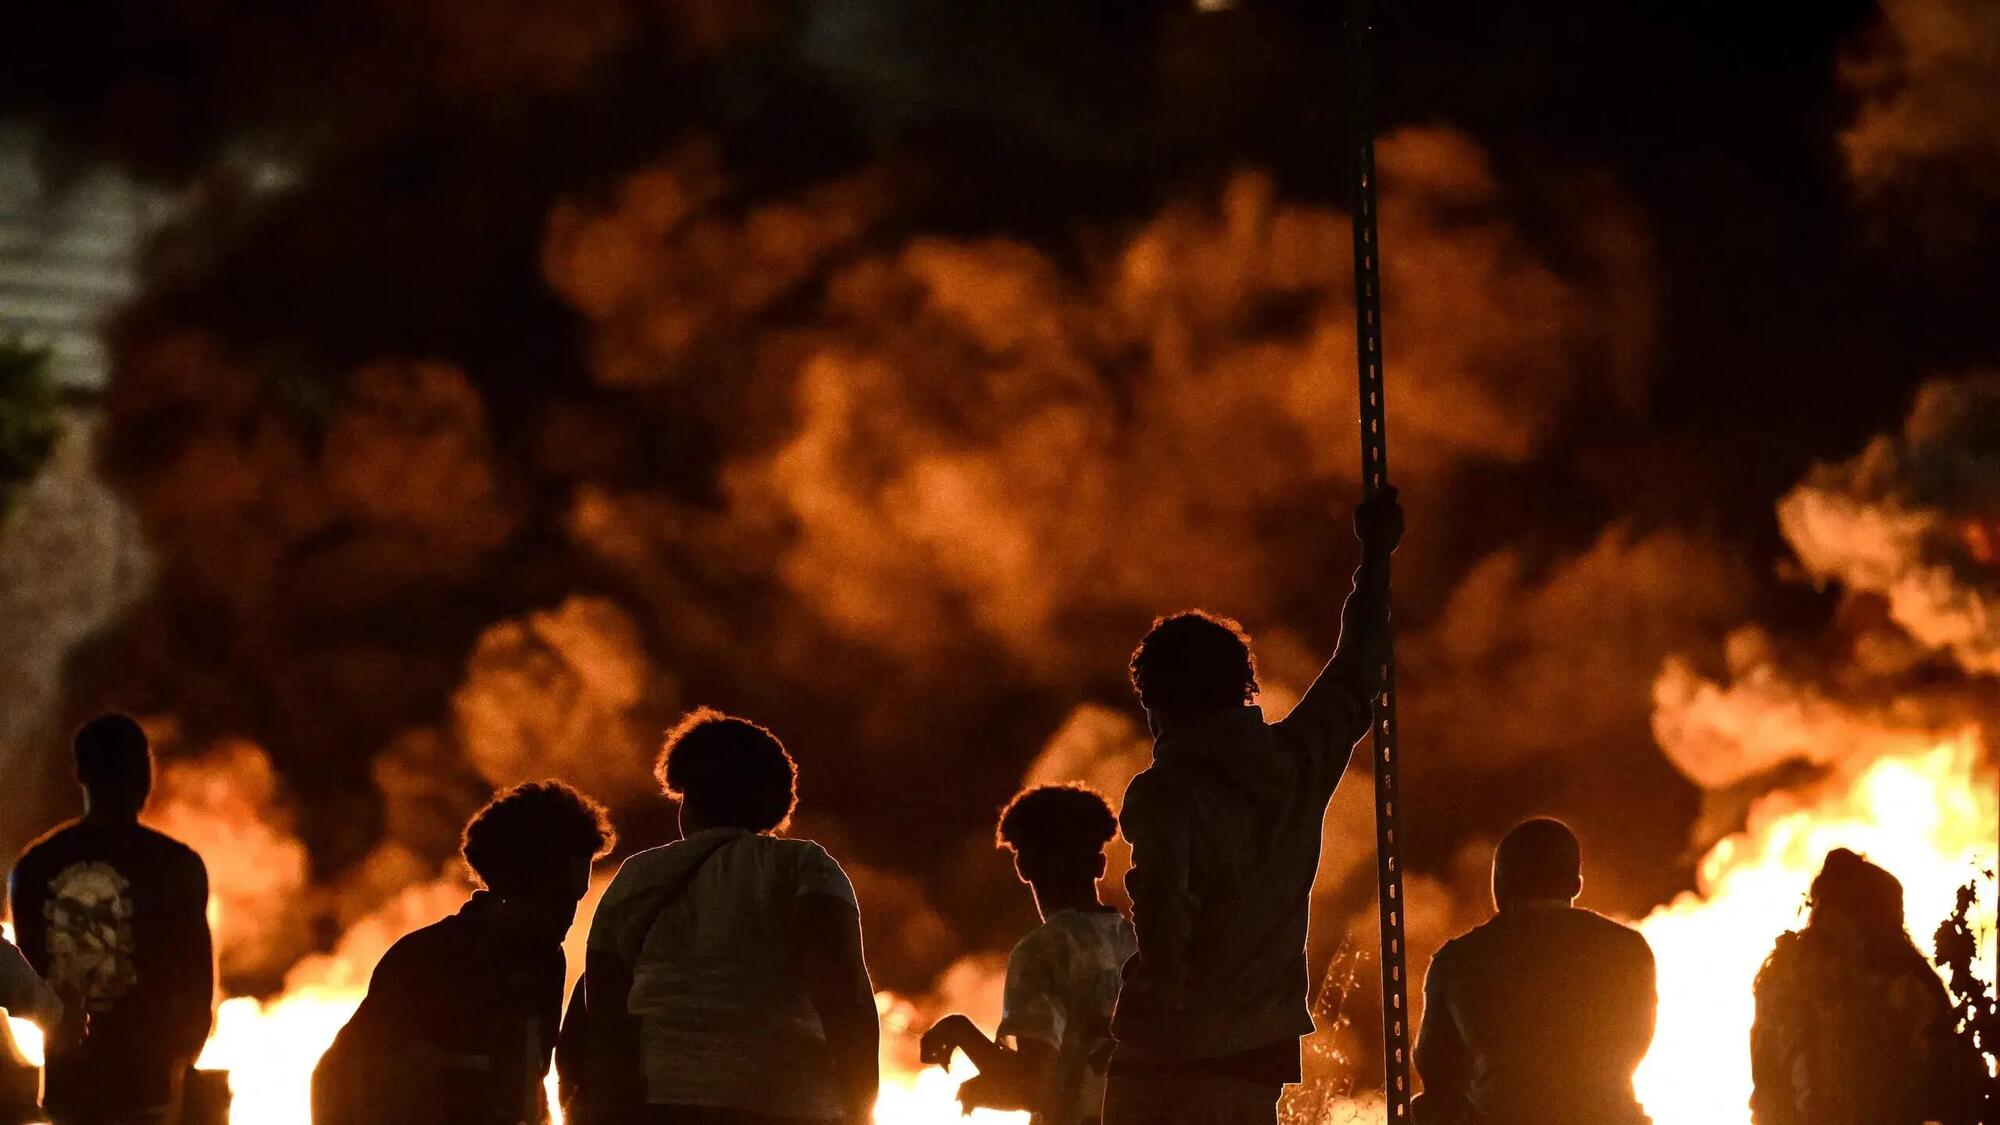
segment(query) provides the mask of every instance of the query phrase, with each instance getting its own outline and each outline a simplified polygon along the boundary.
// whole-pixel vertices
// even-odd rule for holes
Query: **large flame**
[[[1976,734],[1971,731],[1921,754],[1877,759],[1850,778],[1834,780],[1818,794],[1777,793],[1754,807],[1745,830],[1718,843],[1700,863],[1698,891],[1683,895],[1639,923],[1658,959],[1661,998],[1656,1042],[1636,1077],[1639,1095],[1658,1125],[1746,1125],[1751,1084],[1749,1050],[1754,976],[1779,934],[1800,924],[1806,892],[1826,853],[1842,846],[1865,854],[1903,880],[1907,925],[1922,947],[1953,908],[1956,889],[1976,872],[1995,870],[2000,796]],[[1994,955],[1993,894],[1982,901],[1982,959],[1990,966]]]

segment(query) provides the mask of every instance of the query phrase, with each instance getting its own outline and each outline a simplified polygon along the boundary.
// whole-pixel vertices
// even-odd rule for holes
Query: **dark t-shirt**
[[[1631,1076],[1651,1043],[1656,1008],[1655,959],[1641,934],[1592,912],[1554,901],[1509,909],[1440,949],[1426,977],[1426,1006],[1415,1059],[1434,1110],[1468,1105],[1477,1121],[1499,1125],[1621,1125],[1646,1119],[1634,1095]]]
[[[391,947],[373,972],[364,1001],[323,1058],[312,1080],[315,1125],[371,1125],[389,1120],[408,1125],[507,1125],[545,1120],[546,1109],[541,1091],[557,1036],[566,963],[560,943],[532,944],[491,920],[489,895],[480,891],[454,916],[408,934]]]
[[[215,976],[211,937],[206,918],[207,875],[199,856],[178,841],[137,824],[105,824],[79,820],[60,827],[29,846],[16,863],[9,884],[10,905],[22,951],[36,970],[67,1000],[80,999],[89,1016],[88,1032],[80,1047],[52,1056],[46,1068],[44,1105],[53,1112],[146,1110],[169,1104],[181,1075],[199,1052],[210,1030]]]

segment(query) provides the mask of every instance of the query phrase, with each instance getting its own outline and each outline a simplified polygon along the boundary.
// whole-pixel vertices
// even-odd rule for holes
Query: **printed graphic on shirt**
[[[129,881],[108,863],[87,860],[63,868],[49,883],[49,896],[44,905],[51,984],[59,993],[81,996],[88,1011],[103,1011],[113,1006],[138,982],[132,922],[135,910]]]
[[[1078,1125],[1095,1120],[1103,1096],[1105,1073],[1112,1047],[1109,1025],[1121,982],[1121,969],[1136,947],[1130,924],[1119,913],[1065,910],[1054,915],[1020,941],[1009,957],[1000,1034],[1019,1040],[1032,1039],[1055,1046],[1057,1055],[1052,1081],[1055,1087],[1043,1103],[1051,1109],[1034,1116],[1035,1125]]]

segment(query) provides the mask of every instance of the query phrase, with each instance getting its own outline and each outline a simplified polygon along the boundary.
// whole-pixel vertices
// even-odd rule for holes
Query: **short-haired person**
[[[44,1108],[57,1125],[121,1125],[169,1121],[179,1102],[181,1083],[211,1029],[215,970],[207,915],[208,883],[204,863],[188,846],[138,823],[154,780],[148,736],[135,720],[115,712],[87,721],[73,738],[76,775],[83,792],[84,814],[42,837],[22,852],[9,881],[10,905],[22,951],[36,972],[80,1007],[88,1025],[81,1041],[49,1054],[44,1074]]]
[[[1355,512],[1362,559],[1344,609],[1337,651],[1298,704],[1283,720],[1268,724],[1256,702],[1259,682],[1247,639],[1235,623],[1199,612],[1159,619],[1131,658],[1131,675],[1153,737],[1153,765],[1132,781],[1123,801],[1120,826],[1133,849],[1134,866],[1127,878],[1139,951],[1127,968],[1111,1028],[1116,1042],[1105,1098],[1106,1125],[1272,1122],[1283,1086],[1300,1080],[1299,1038],[1311,1031],[1306,958],[1309,897],[1318,866],[1325,811],[1357,741],[1370,728],[1387,622],[1387,562],[1402,535],[1402,512],[1391,489]]]
[[[481,886],[455,915],[401,937],[384,955],[371,976],[366,997],[319,1063],[313,1078],[314,1125],[519,1125],[548,1119],[543,1085],[559,1028],[565,971],[562,943],[588,886],[592,864],[616,844],[605,808],[560,781],[520,784],[497,795],[469,821],[463,832],[461,853]]]
[[[1446,944],[1433,958],[1426,978],[1424,1015],[1414,1059],[1425,1088],[1415,1107],[1419,1125],[1638,1125],[1649,1120],[1634,1095],[1632,1077],[1652,1041],[1657,1000],[1654,957],[1643,936],[1625,926],[1572,904],[1582,888],[1580,848],[1571,830],[1558,820],[1537,817],[1512,828],[1496,848],[1491,874],[1496,917]]]
[[[779,836],[795,809],[797,768],[790,754],[769,729],[704,708],[687,716],[669,733],[655,771],[667,796],[678,800],[682,839],[627,858],[599,904],[590,930],[582,1008],[571,1011],[588,1024],[580,1036],[581,1082],[565,1100],[587,1122],[731,1125],[813,1122],[859,1125],[870,1120],[878,1086],[878,1015],[865,963],[856,893],[841,867],[816,843]]]
[[[1105,871],[1104,847],[1116,832],[1116,818],[1101,795],[1081,785],[1031,787],[1018,794],[1003,811],[996,830],[999,844],[1013,852],[1017,875],[1031,890],[1043,923],[1021,939],[1009,954],[997,1041],[987,1039],[965,1015],[953,1014],[937,1022],[922,1039],[923,1062],[948,1065],[953,1051],[962,1049],[981,1072],[960,1086],[960,1099],[966,1109],[1030,1110],[1034,1125],[1093,1125],[1100,1120],[1106,1069],[1111,1046],[1109,1022],[1119,989],[1122,967],[1137,948],[1129,922],[1114,908],[1102,903],[1097,886]]]

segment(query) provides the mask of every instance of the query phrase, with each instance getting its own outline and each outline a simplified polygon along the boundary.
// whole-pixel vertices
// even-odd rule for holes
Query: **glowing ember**
[[[1995,823],[2000,820],[2000,795],[1972,732],[1917,756],[1878,759],[1852,778],[1834,780],[1818,794],[1773,794],[1754,807],[1745,831],[1722,841],[1702,860],[1698,890],[1656,911],[1640,924],[1658,957],[1661,1001],[1655,1045],[1638,1074],[1638,1092],[1657,1125],[1740,1125],[1749,1121],[1750,1067],[1748,1050],[1755,974],[1780,932],[1800,926],[1806,892],[1826,852],[1841,846],[1860,852],[1897,875],[1905,886],[1907,923],[1920,948],[1928,950],[1931,933],[1953,908],[1955,890],[1976,871],[1993,871],[1996,861]],[[1991,966],[1994,955],[1993,896],[1982,895],[1982,961]]]

